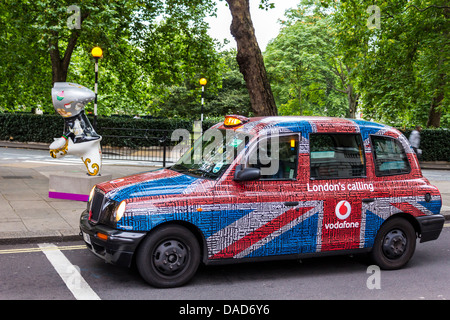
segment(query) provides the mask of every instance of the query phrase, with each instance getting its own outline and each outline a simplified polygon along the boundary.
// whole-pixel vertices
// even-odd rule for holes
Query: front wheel
[[[416,234],[412,225],[406,220],[402,218],[393,218],[382,225],[375,239],[374,245],[371,252],[371,257],[375,264],[376,264],[382,269],[392,270],[401,268],[406,265],[414,253],[416,244]]]
[[[178,225],[169,225],[160,228],[152,232],[144,241],[137,254],[136,261],[138,270],[141,275],[150,285],[162,288],[175,287],[183,285],[189,281],[194,275],[199,265],[200,259],[200,249],[198,241],[192,233],[187,229]]]

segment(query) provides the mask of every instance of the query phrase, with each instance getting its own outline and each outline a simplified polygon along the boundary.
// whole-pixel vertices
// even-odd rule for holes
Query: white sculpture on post
[[[52,101],[56,112],[64,118],[65,124],[65,131],[62,137],[58,138],[49,146],[50,154],[53,158],[60,158],[68,154],[80,156],[87,169],[88,174],[92,176],[99,175],[102,163],[100,142],[102,137],[96,133],[84,112],[84,106],[95,98],[94,92],[83,86],[74,83],[62,82],[56,82],[52,90]]]

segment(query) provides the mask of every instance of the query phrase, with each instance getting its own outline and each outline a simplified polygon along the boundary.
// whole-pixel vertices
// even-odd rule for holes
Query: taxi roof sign
[[[225,115],[224,126],[227,127],[234,127],[239,126],[249,121],[250,120],[246,117],[238,115],[227,115],[226,117]]]

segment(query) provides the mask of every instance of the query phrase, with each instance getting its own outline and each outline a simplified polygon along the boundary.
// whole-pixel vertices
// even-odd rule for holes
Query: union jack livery
[[[226,116],[225,121],[210,128],[173,167],[138,174],[99,184],[92,189],[86,211],[81,215],[80,226],[85,241],[89,249],[107,262],[128,266],[135,261],[142,277],[150,284],[159,287],[171,287],[185,284],[193,277],[199,264],[226,263],[254,260],[298,258],[316,255],[358,252],[369,252],[375,263],[385,269],[402,268],[414,254],[417,237],[421,242],[438,239],[445,219],[440,213],[442,202],[439,191],[423,177],[415,154],[407,139],[396,129],[376,123],[361,120],[318,117],[273,117],[247,118],[240,116]]]

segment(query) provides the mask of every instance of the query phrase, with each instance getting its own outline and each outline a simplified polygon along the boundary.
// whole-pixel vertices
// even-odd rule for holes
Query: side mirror
[[[259,168],[247,167],[246,167],[242,169],[242,165],[237,165],[235,170],[234,179],[236,181],[250,181],[259,179],[261,175],[261,172]]]

